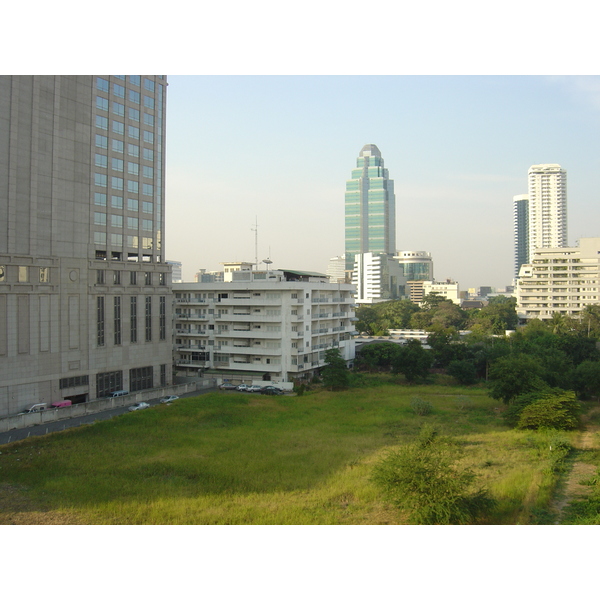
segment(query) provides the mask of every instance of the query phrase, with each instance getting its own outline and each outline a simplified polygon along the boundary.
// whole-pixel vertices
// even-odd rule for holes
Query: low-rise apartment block
[[[237,381],[261,381],[287,382],[312,376],[324,363],[326,349],[338,348],[343,358],[349,363],[354,359],[354,342],[351,336],[354,332],[354,285],[330,282],[326,275],[296,271],[275,270],[258,272],[240,270],[226,274],[229,281],[210,283],[182,283],[173,285],[174,305],[175,368],[177,376],[196,376],[202,372]]]

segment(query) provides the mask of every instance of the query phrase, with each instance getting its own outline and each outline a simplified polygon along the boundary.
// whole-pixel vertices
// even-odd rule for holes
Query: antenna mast
[[[255,218],[255,224],[253,228],[250,230],[255,232],[255,267],[257,271],[258,269],[258,228],[257,215]]]

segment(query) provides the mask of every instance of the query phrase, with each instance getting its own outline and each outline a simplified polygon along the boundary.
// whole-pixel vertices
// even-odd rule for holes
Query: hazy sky
[[[600,236],[600,157],[598,151],[600,116],[600,77],[506,76],[169,76],[167,111],[167,259],[183,261],[184,280],[192,280],[197,269],[219,270],[221,261],[255,261],[254,222],[258,219],[258,259],[272,258],[274,267],[326,272],[329,258],[344,253],[344,191],[363,144],[377,144],[396,187],[397,250],[425,250],[432,253],[436,279],[454,278],[462,289],[483,285],[501,287],[511,283],[513,275],[513,229],[512,196],[527,192],[527,170],[532,164],[557,163],[567,170],[569,245],[581,237]]]

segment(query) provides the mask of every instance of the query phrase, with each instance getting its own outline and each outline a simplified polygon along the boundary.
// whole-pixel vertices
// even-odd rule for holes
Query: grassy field
[[[549,523],[548,506],[557,478],[553,468],[548,434],[507,430],[501,418],[502,405],[487,396],[484,389],[443,386],[413,386],[389,384],[337,392],[320,391],[300,396],[273,397],[231,392],[217,392],[117,417],[113,420],[11,444],[0,449],[0,523],[173,524],[402,524],[407,518],[385,503],[369,478],[374,463],[389,450],[414,440],[423,422],[435,424],[442,434],[456,437],[464,449],[462,462],[474,470],[497,502],[497,508],[483,521],[488,524]],[[433,404],[434,412],[428,416],[417,416],[409,405],[415,395]]]

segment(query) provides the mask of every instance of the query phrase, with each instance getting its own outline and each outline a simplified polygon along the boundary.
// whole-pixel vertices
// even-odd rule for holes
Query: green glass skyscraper
[[[357,166],[352,171],[352,178],[346,182],[345,205],[345,244],[346,270],[353,270],[355,254],[371,252],[393,255],[396,249],[395,230],[395,200],[393,180],[389,180],[388,169],[384,168],[384,162],[378,147],[373,144],[367,144],[362,149],[357,160]]]

